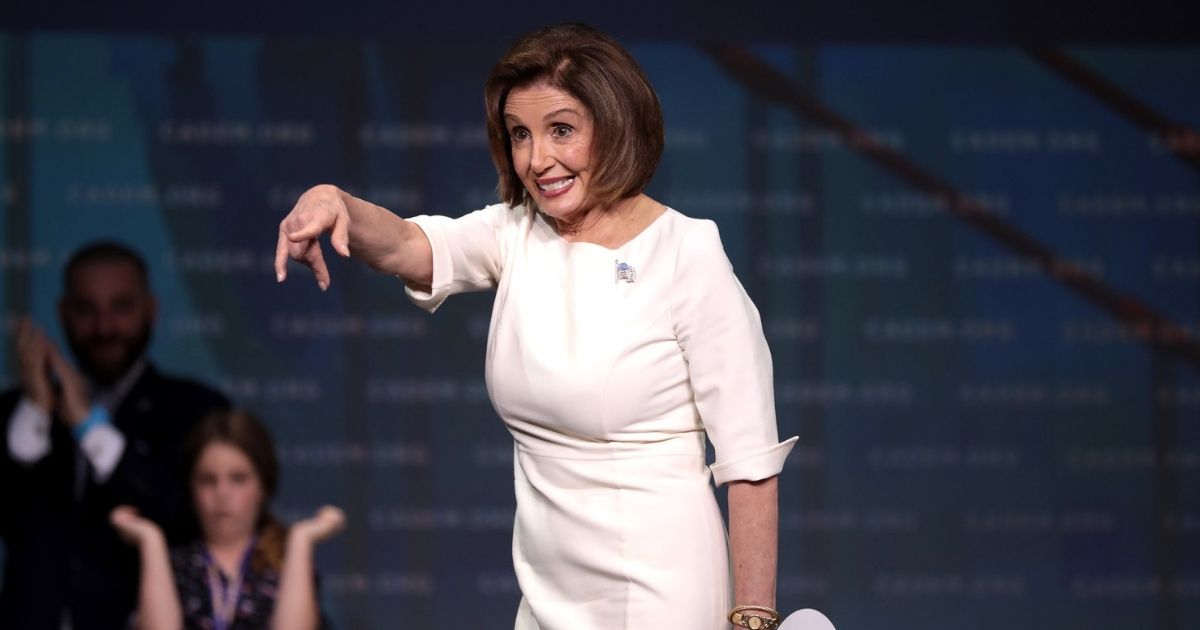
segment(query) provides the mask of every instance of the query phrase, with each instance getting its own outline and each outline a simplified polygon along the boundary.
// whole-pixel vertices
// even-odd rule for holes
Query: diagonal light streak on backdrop
[[[1025,48],[1029,55],[1097,100],[1105,104],[1165,144],[1167,151],[1183,161],[1200,175],[1200,134],[1183,125],[1173,122],[1131,96],[1124,90],[1060,50],[1041,48]]]
[[[736,81],[760,99],[782,105],[838,134],[849,148],[858,152],[919,190],[944,201],[950,212],[1017,254],[1032,261],[1049,276],[1096,305],[1125,325],[1136,339],[1183,360],[1200,370],[1200,345],[1182,328],[1139,299],[1125,294],[1093,277],[1077,265],[1056,254],[1051,248],[998,216],[984,205],[970,199],[945,181],[881,142],[849,120],[836,113],[773,66],[740,47],[725,45],[703,45],[702,49]]]
[[[1167,118],[1133,97],[1129,93],[1062,51],[1048,48],[1025,48],[1029,55],[1095,99],[1104,104],[1163,143],[1169,152],[1200,174],[1200,134]],[[1177,584],[1179,550],[1178,533],[1171,525],[1180,509],[1178,473],[1171,466],[1158,466],[1155,471],[1155,493],[1156,515],[1161,526],[1156,539],[1159,575],[1164,584],[1164,592],[1171,593]],[[1174,451],[1179,437],[1175,418],[1169,407],[1158,404],[1153,419],[1153,431],[1156,453],[1166,455]],[[1161,627],[1165,630],[1179,628],[1179,603],[1174,597],[1161,597],[1160,602]],[[1156,381],[1164,379],[1163,366],[1156,365]]]

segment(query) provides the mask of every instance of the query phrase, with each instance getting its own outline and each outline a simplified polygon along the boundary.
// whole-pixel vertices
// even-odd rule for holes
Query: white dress
[[[514,438],[514,481],[517,504],[513,538],[514,569],[523,595],[515,625],[518,630],[727,630],[731,586],[727,539],[710,481],[758,480],[778,474],[796,438],[778,443],[773,400],[771,361],[757,311],[733,273],[714,224],[668,210],[627,244],[615,249],[561,239],[543,215],[496,204],[457,219],[422,215],[413,219],[425,232],[434,250],[432,291],[407,290],[415,303],[431,312],[452,293],[496,288],[486,355],[486,380],[492,403]],[[714,444],[717,463],[705,466],[705,434]]]

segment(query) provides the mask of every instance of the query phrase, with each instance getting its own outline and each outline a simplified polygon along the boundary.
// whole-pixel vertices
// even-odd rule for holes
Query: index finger
[[[281,226],[277,241],[277,246],[274,265],[278,282],[283,282],[286,278],[286,266],[288,258],[288,247],[289,241]]]

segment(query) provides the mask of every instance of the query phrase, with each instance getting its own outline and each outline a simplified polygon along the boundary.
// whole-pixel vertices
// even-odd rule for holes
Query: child
[[[306,630],[323,625],[317,602],[312,558],[314,545],[342,528],[344,517],[340,509],[325,505],[312,517],[284,528],[266,509],[277,488],[278,466],[269,433],[251,414],[241,411],[222,411],[208,417],[194,430],[184,457],[193,503],[201,528],[201,539],[170,552],[160,527],[129,506],[116,507],[109,520],[127,542],[137,546],[142,560],[136,626],[142,630],[189,629],[237,630],[259,628]]]

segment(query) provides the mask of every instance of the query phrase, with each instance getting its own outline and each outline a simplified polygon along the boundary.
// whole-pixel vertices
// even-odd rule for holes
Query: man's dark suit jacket
[[[17,390],[0,395],[0,444],[0,532],[5,544],[3,589],[0,593],[0,629],[60,630],[64,608],[70,611],[74,630],[113,629],[125,628],[136,603],[139,564],[136,550],[119,539],[108,521],[109,512],[117,505],[129,503],[160,524],[173,544],[187,540],[197,534],[184,476],[182,453],[187,434],[206,413],[229,406],[225,397],[206,386],[165,376],[149,365],[112,415],[113,424],[125,435],[125,449],[109,480],[98,485],[89,474],[80,500],[74,498],[77,459],[75,442],[66,424],[58,419],[52,421],[50,453],[31,467],[11,460],[7,426],[21,395]]]

